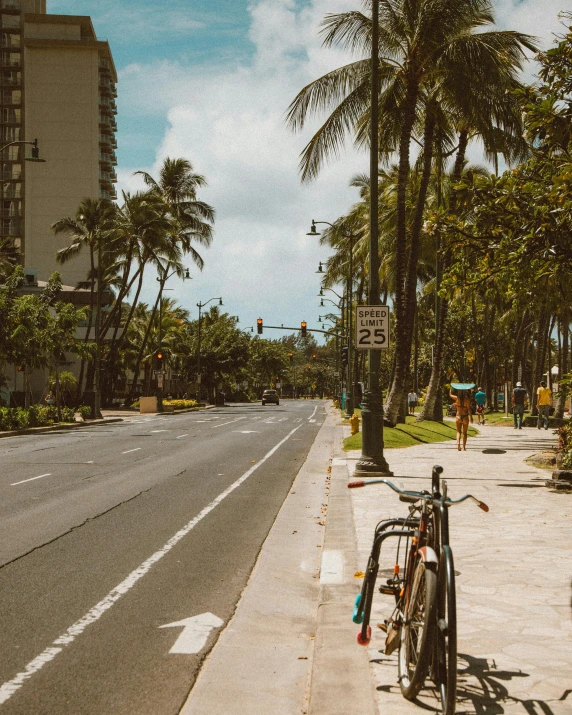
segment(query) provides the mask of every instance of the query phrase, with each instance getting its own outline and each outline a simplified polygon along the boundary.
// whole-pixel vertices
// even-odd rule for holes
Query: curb
[[[359,647],[356,642],[357,627],[351,621],[352,607],[362,581],[354,578],[358,563],[358,559],[351,496],[347,488],[348,478],[347,455],[343,450],[343,425],[335,424],[336,436],[332,461],[330,490],[320,576],[320,591],[314,657],[312,666],[309,715],[346,715],[358,712],[362,715],[377,715],[376,699],[374,694],[367,649]],[[329,407],[330,415],[336,417],[335,408]]]
[[[104,418],[100,420],[91,420],[87,422],[66,423],[47,426],[16,430],[10,431],[0,432],[0,438],[4,438],[18,436],[32,436],[36,434],[41,434],[56,431],[67,431],[88,426],[98,426],[118,422],[122,422],[123,418]]]

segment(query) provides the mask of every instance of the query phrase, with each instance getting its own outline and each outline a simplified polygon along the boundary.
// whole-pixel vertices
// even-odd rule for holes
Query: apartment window
[[[0,184],[1,190],[1,194],[3,198],[15,198],[19,199],[22,195],[22,184],[19,182],[8,182]]]
[[[3,200],[0,203],[0,212],[2,217],[21,217],[21,202],[17,201]]]
[[[16,108],[2,107],[2,123],[8,123],[21,124],[21,108]]]
[[[20,228],[18,219],[0,219],[0,231],[2,235],[17,236],[20,234]]]
[[[1,0],[1,1],[0,5],[2,9],[17,9],[17,10],[21,9],[21,5],[20,0]]]
[[[20,179],[21,175],[21,164],[13,164],[3,163],[2,166],[2,175],[4,179]]]
[[[1,80],[3,85],[21,85],[21,71],[8,71],[3,71],[1,74]]]
[[[21,161],[21,155],[22,147],[19,145],[12,145],[4,150],[2,154],[2,160],[6,161]]]
[[[20,15],[14,15],[2,14],[1,19],[3,28],[20,28]]]
[[[3,66],[15,67],[19,67],[21,63],[21,56],[20,52],[12,52],[6,51],[1,53],[0,61]]]
[[[21,37],[19,33],[2,32],[1,37],[1,43],[2,47],[20,47],[20,41]]]
[[[1,102],[3,104],[8,104],[17,105],[21,104],[21,90],[9,90],[3,89],[0,96]]]
[[[2,127],[1,137],[2,145],[15,141],[20,141],[21,127],[13,126],[9,127]]]

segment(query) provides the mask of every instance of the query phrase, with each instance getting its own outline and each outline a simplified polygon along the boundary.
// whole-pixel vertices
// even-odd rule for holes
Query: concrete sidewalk
[[[352,603],[362,584],[356,572],[365,568],[375,524],[382,518],[404,514],[406,507],[386,486],[351,491],[346,488],[359,454],[342,452],[343,430],[338,414],[331,409],[311,451],[290,492],[265,543],[236,612],[207,659],[182,715],[355,715],[406,715],[436,710],[436,699],[430,687],[423,691],[417,704],[403,700],[397,684],[396,656],[384,656],[384,633],[375,626],[392,613],[391,597],[376,595],[372,617],[373,634],[370,648],[359,648],[355,639],[358,628],[351,621]],[[457,715],[570,715],[572,711],[572,636],[570,525],[572,521],[571,495],[549,491],[544,485],[547,473],[526,464],[525,458],[554,444],[552,432],[483,426],[480,435],[469,440],[467,452],[458,452],[454,441],[387,451],[387,459],[396,476],[394,482],[407,488],[428,488],[432,464],[442,464],[452,497],[470,492],[490,505],[488,515],[468,502],[451,509],[451,536],[457,573],[459,676]],[[380,576],[393,566],[393,554],[388,550]]]

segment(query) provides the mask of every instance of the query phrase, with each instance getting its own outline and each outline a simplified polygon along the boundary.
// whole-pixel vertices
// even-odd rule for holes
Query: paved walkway
[[[570,538],[572,523],[572,495],[553,492],[543,485],[549,472],[527,465],[525,457],[554,445],[553,433],[531,429],[516,432],[513,428],[484,426],[479,436],[469,440],[467,452],[458,452],[454,443],[446,442],[386,452],[390,467],[397,476],[392,480],[408,489],[429,488],[430,469],[435,463],[443,465],[452,498],[470,492],[488,504],[491,512],[485,513],[469,502],[450,509],[451,537],[457,575],[459,678],[457,715],[570,715],[572,711],[572,550]],[[369,649],[370,666],[380,714],[405,715],[436,710],[435,694],[429,687],[421,693],[418,704],[406,702],[398,692],[396,655],[386,657],[383,652],[385,635],[376,625],[392,614],[392,597],[377,595],[372,616],[372,639]],[[375,524],[381,519],[404,513],[405,505],[384,485],[351,491],[359,557],[364,571]],[[349,453],[348,468],[351,476],[359,453]],[[392,553],[388,550],[386,565],[382,560],[381,569],[393,567]]]
[[[312,449],[270,533],[235,614],[207,659],[181,715],[417,715],[436,710],[436,698],[430,687],[423,690],[416,704],[403,700],[398,687],[396,656],[384,656],[384,633],[375,626],[392,613],[392,598],[376,594],[372,619],[373,635],[369,649],[360,648],[354,639],[359,628],[350,621],[353,602],[362,584],[355,572],[365,569],[375,523],[383,518],[403,514],[406,507],[387,486],[347,490],[358,454],[342,452],[343,429],[337,412],[328,407],[328,415]],[[572,495],[548,490],[543,484],[549,473],[526,464],[525,458],[556,443],[551,431],[484,426],[479,436],[469,439],[467,452],[458,452],[454,441],[386,451],[396,484],[411,488],[428,488],[432,464],[442,464],[452,497],[470,492],[488,504],[491,512],[484,513],[471,502],[451,508],[451,535],[457,575],[459,675],[457,715],[572,715],[572,551],[570,533],[572,522]],[[390,551],[380,577],[394,565]]]

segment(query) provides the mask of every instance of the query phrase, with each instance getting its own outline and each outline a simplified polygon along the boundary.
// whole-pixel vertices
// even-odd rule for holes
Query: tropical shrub
[[[70,408],[65,407],[61,409],[61,414],[62,422],[75,422],[75,410],[72,408]]]
[[[90,419],[92,411],[91,407],[86,405],[82,405],[77,410],[81,416],[84,420]]]
[[[175,409],[180,409],[196,407],[198,405],[198,401],[193,400],[174,399],[176,400],[163,400],[164,405],[174,406]]]

